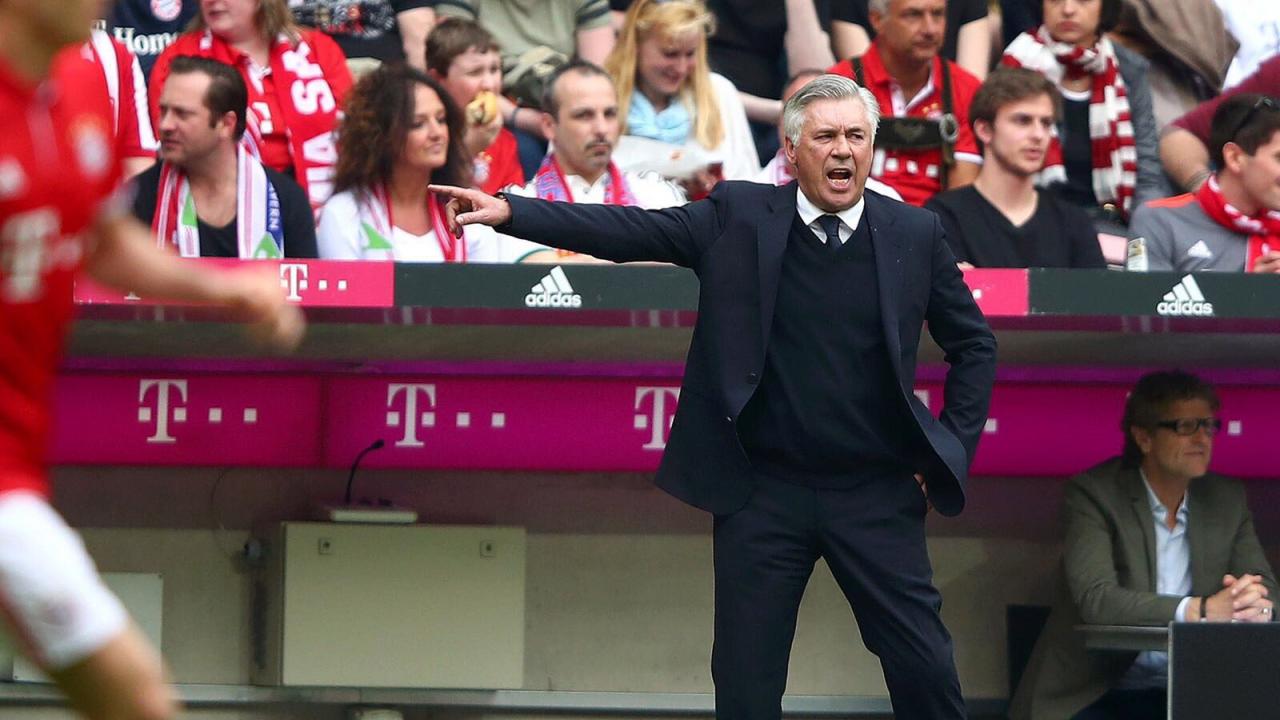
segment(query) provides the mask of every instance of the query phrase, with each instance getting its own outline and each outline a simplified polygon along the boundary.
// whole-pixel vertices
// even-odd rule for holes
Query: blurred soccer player
[[[73,308],[71,285],[81,266],[100,281],[150,296],[225,306],[256,325],[266,338],[288,348],[299,340],[304,326],[299,310],[285,304],[274,273],[252,271],[222,274],[196,272],[173,256],[156,250],[146,228],[129,216],[119,191],[121,170],[112,135],[112,110],[98,69],[78,52],[100,7],[98,0],[0,0],[0,615],[4,628],[62,689],[77,712],[94,720],[170,718],[177,712],[159,655],[130,621],[120,602],[105,588],[79,538],[48,505],[47,459],[53,380]]]

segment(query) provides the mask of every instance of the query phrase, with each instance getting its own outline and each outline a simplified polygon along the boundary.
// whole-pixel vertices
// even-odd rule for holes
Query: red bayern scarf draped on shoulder
[[[1005,66],[1024,67],[1041,73],[1061,88],[1063,81],[1087,76],[1091,78],[1089,125],[1092,150],[1092,183],[1095,195],[1100,203],[1113,202],[1127,218],[1132,211],[1137,169],[1137,157],[1126,87],[1119,72],[1114,47],[1104,35],[1093,48],[1082,48],[1053,40],[1043,25],[1033,33],[1022,33],[1007,48],[1001,62]],[[1066,176],[1059,139],[1055,137],[1051,143],[1039,181],[1041,185],[1064,181]]]
[[[1248,235],[1248,244],[1244,271],[1251,271],[1258,259],[1272,252],[1280,252],[1280,211],[1266,210],[1255,216],[1246,215],[1225,200],[1216,174],[1211,176],[1195,193],[1201,207],[1208,216],[1223,227],[1235,232]]]

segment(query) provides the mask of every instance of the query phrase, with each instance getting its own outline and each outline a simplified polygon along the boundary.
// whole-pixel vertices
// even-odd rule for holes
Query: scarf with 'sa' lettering
[[[277,259],[283,256],[283,238],[282,215],[278,194],[268,179],[262,165],[240,145],[237,160],[237,239],[238,257],[242,259]],[[160,246],[173,245],[182,257],[200,257],[200,247],[197,213],[188,178],[180,169],[166,162],[160,169],[159,193],[151,228]]]
[[[395,260],[394,224],[390,198],[385,186],[381,185],[355,192],[361,235],[363,242],[361,246],[363,259],[383,260]],[[465,236],[458,238],[448,231],[443,209],[437,196],[428,192],[426,198],[427,207],[435,239],[439,246],[445,263],[464,263],[468,260]]]
[[[295,178],[307,193],[313,212],[317,212],[332,192],[332,181],[337,158],[333,135],[340,116],[339,97],[305,36],[294,42],[282,33],[273,43],[270,50],[270,69],[274,82],[276,98],[284,117],[280,119],[287,128]],[[206,29],[199,39],[198,54],[236,67],[250,84],[250,58]],[[260,147],[263,142],[256,122],[249,122],[248,139]]]
[[[1114,46],[1104,35],[1092,49],[1055,41],[1043,25],[1033,33],[1022,33],[1007,48],[1001,62],[1004,66],[1021,67],[1037,71],[1062,88],[1063,81],[1088,76],[1091,80],[1089,115],[1089,131],[1091,143],[1092,187],[1099,203],[1114,203],[1126,218],[1132,213],[1137,170],[1137,156],[1126,86],[1119,72]],[[1066,177],[1060,141],[1053,137],[1038,182],[1042,185],[1064,181]]]

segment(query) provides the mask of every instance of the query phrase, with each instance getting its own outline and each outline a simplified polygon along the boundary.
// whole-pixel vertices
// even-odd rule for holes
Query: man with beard
[[[1034,71],[1007,67],[993,72],[976,94],[970,109],[974,134],[983,146],[983,164],[974,184],[937,195],[925,206],[939,215],[951,247],[962,267],[1049,267],[1102,268],[1106,266],[1092,222],[1082,210],[1035,186],[1035,176],[1042,168],[1060,109],[1061,99],[1053,83]]]
[[[658,209],[685,204],[686,198],[678,187],[653,172],[623,172],[612,162],[612,152],[620,134],[617,91],[611,78],[601,67],[583,61],[575,61],[560,68],[550,76],[543,97],[543,134],[552,146],[532,180],[522,187],[510,186],[506,192],[518,195],[567,202],[635,206],[647,209]],[[590,256],[531,245],[529,251],[517,262],[598,262]]]

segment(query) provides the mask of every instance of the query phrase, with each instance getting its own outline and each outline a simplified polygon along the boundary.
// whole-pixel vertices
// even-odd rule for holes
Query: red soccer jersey
[[[475,175],[473,183],[487,193],[493,194],[510,185],[524,185],[525,178],[518,154],[517,141],[513,133],[503,127],[489,147],[477,155],[474,162]]]
[[[889,74],[881,59],[877,45],[874,41],[862,57],[865,85],[875,96],[880,106],[882,117],[898,116],[937,119],[943,115],[941,89],[941,58],[935,58],[929,83],[915,98],[904,98],[901,89]],[[876,149],[870,175],[892,187],[910,204],[921,206],[942,189],[940,180],[941,150],[904,151]],[[973,96],[982,83],[977,78],[950,61],[945,61],[949,65],[953,97],[952,108],[959,126],[955,150],[956,160],[981,164],[982,158],[970,126],[969,111]],[[856,78],[851,60],[843,60],[827,71],[851,78]]]
[[[121,42],[111,37],[105,31],[95,30],[86,48],[89,57],[93,59],[100,68],[101,76],[114,109],[114,124],[119,154],[124,158],[154,158],[159,145],[152,128],[147,93],[147,85],[136,56]]]
[[[75,47],[58,56],[48,80],[36,87],[14,74],[7,64],[0,60],[0,493],[24,488],[47,494],[46,462],[54,376],[73,309],[72,284],[85,250],[85,233],[103,210],[103,201],[118,191],[121,170],[112,135],[111,104],[104,91],[101,70]]]

